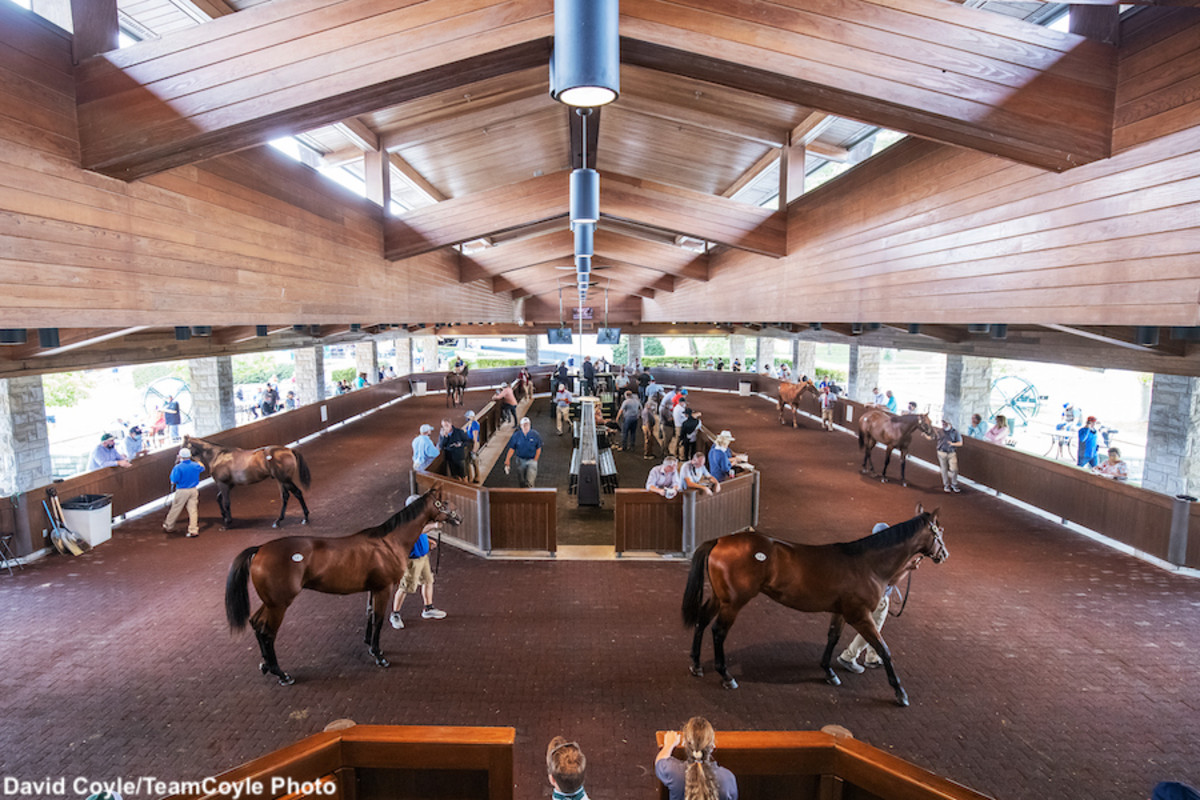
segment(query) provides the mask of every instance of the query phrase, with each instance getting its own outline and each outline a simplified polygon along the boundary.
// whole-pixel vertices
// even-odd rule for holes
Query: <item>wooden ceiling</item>
[[[384,220],[384,255],[395,261],[455,247],[462,282],[490,278],[494,292],[526,299],[526,309],[555,309],[563,286],[573,295],[572,242],[567,226],[567,173],[578,161],[579,120],[550,98],[546,78],[552,31],[552,0],[464,0],[457,2],[298,0],[120,0],[121,23],[147,41],[82,61],[76,79],[83,167],[130,181],[293,134],[312,151],[305,163],[325,169],[347,168],[370,187],[386,173],[387,198],[407,210]],[[847,144],[880,126],[1057,171],[1107,156],[1111,131],[1112,53],[1095,43],[1013,19],[1013,4],[968,2],[988,11],[932,0],[819,4],[779,0],[622,0],[621,97],[592,120],[592,158],[603,179],[594,291],[616,309],[636,309],[640,300],[708,279],[710,255],[733,249],[778,258],[787,252],[785,213],[738,200],[738,192],[792,159],[779,190],[786,199],[801,192],[796,162],[853,159]],[[210,341],[175,345],[162,327],[162,351],[250,347],[243,329],[219,330]],[[10,362],[41,356],[70,365],[69,351],[40,352],[8,350]],[[112,332],[69,332],[71,342],[104,342]],[[1018,16],[1046,15],[1047,4],[1026,3]],[[1132,341],[1132,330],[1113,329],[1110,341]],[[964,328],[940,340],[948,345],[966,340]],[[150,337],[155,329],[140,329],[119,335]],[[280,328],[276,344],[298,334]],[[341,336],[346,330],[326,328],[320,336]]]

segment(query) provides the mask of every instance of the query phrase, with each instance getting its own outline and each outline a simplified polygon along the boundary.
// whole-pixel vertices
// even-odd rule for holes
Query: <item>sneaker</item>
[[[879,668],[883,666],[882,660],[864,660],[864,666],[869,669],[874,669]]]
[[[961,491],[960,487],[956,485],[952,487],[952,491],[955,493],[960,493]]]
[[[843,656],[839,655],[836,660],[839,665],[848,671],[856,674],[860,674],[864,672],[864,667],[859,664],[855,661],[846,660]]]
[[[196,533],[189,532],[184,535],[188,538],[195,538],[199,536],[199,535],[200,534]]]
[[[942,490],[946,493],[951,493],[952,489],[948,486],[944,486]]]
[[[436,608],[426,608],[422,613],[422,619],[442,619],[446,617],[446,612]]]
[[[174,528],[170,528],[163,524],[162,529],[165,533],[166,533],[170,534],[175,532]]]
[[[390,624],[395,629],[404,629],[404,624],[399,612],[392,612],[390,615]]]

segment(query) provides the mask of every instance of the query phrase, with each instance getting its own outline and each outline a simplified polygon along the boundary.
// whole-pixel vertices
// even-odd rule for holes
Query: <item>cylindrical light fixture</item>
[[[594,245],[595,223],[581,223],[574,226],[574,254],[577,258],[582,256],[583,257],[591,258],[594,254]]]
[[[207,337],[211,336],[212,330],[212,326],[192,326],[192,332],[195,337]]]
[[[1135,330],[1135,340],[1137,344],[1145,346],[1157,346],[1159,343],[1159,328],[1156,326],[1138,326]]]
[[[851,335],[858,335],[862,334],[864,327],[862,323],[851,323]]]
[[[619,0],[554,0],[554,44],[550,65],[550,91],[553,98],[567,105],[578,107],[598,107],[613,101],[619,96]]]
[[[26,329],[0,329],[0,345],[21,345],[27,343],[27,334]]]
[[[590,223],[597,223],[600,215],[600,176],[596,170],[588,169],[577,169],[570,172],[569,194],[570,216],[570,222],[572,226]]]
[[[866,329],[872,331],[876,331],[882,329],[882,323],[875,322],[866,324]]]
[[[1007,336],[1007,324],[990,324],[990,335],[992,339],[999,340],[1004,340]]]
[[[43,348],[56,348],[60,346],[60,342],[59,329],[55,328],[40,328],[38,332],[39,338],[39,345]]]
[[[265,337],[269,335],[268,325],[256,325],[256,337]]]
[[[808,327],[812,330],[818,331],[822,330],[823,323],[819,322],[811,322]]]
[[[192,337],[192,328],[185,326],[175,326],[175,339],[178,341],[189,341]]]
[[[591,258],[589,257],[577,255],[575,259],[576,272],[580,275],[589,275],[592,270]]]
[[[990,329],[990,325],[986,324],[968,324],[967,329],[968,333],[977,334],[988,333]]]
[[[907,330],[909,334],[919,334],[921,327],[919,323],[910,323]]]
[[[361,331],[361,324],[355,323],[351,323],[349,327],[350,327],[350,332],[356,332],[356,333]]]

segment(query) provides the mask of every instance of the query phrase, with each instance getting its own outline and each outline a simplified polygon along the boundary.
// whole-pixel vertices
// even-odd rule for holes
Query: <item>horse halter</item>
[[[928,522],[930,530],[933,534],[933,540],[934,548],[932,554],[929,556],[934,563],[941,563],[948,558],[948,550],[944,544],[943,535],[943,527],[938,525],[932,518]]]

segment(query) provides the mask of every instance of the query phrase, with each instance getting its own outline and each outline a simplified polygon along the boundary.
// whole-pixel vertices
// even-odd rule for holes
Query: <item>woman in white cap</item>
[[[412,462],[414,471],[424,470],[436,459],[440,452],[429,435],[433,432],[433,426],[424,423],[420,428],[420,434],[412,440],[413,458]]]
[[[708,471],[719,481],[724,481],[734,476],[734,471],[738,469],[749,469],[746,456],[734,454],[730,449],[730,445],[735,439],[728,429],[720,431],[708,453]]]

